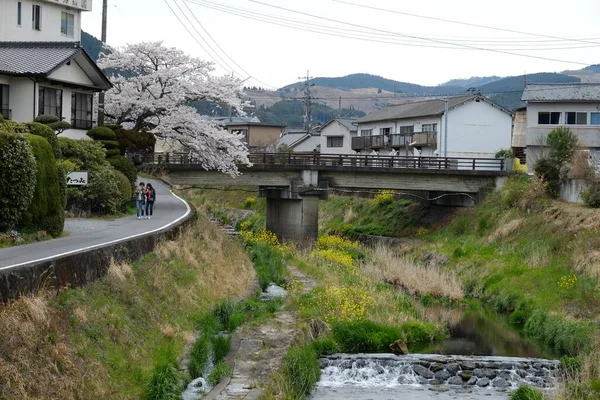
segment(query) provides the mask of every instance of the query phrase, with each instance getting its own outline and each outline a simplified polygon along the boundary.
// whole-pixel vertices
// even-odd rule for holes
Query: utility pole
[[[338,118],[341,117],[342,102],[342,98],[340,95],[339,99],[338,110]]]
[[[101,40],[103,48],[106,43],[107,39],[107,18],[108,4],[108,0],[103,0],[102,17],[102,25]],[[104,92],[100,92],[99,97],[98,124],[100,126],[104,125],[105,116],[104,113],[104,109],[105,97]]]
[[[444,157],[447,158],[447,150],[448,130],[448,111],[449,113],[448,98],[443,101],[445,102],[444,123]]]
[[[311,92],[311,87],[315,85],[309,82],[313,78],[309,76],[309,72],[307,69],[307,73],[306,77],[300,77],[297,79],[305,79],[305,90],[303,99],[305,107],[305,122],[304,127],[308,134],[311,134],[312,116],[312,102],[313,98]]]

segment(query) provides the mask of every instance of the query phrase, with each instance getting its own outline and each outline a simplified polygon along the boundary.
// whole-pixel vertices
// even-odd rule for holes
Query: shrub
[[[581,197],[585,205],[592,208],[600,208],[600,181],[594,180],[593,182],[589,183],[586,189],[581,192]]]
[[[320,377],[320,369],[317,355],[310,344],[292,347],[284,358],[282,370],[285,382],[287,391],[285,398],[290,399],[300,399],[304,398],[308,395],[312,388],[318,381]]]
[[[51,123],[55,123],[60,121],[60,118],[54,115],[38,115],[34,120],[34,122],[41,124],[47,125]]]
[[[56,158],[60,158],[61,156],[60,146],[58,142],[58,139],[53,130],[49,126],[41,124],[36,122],[26,124],[31,134],[45,138],[49,142],[52,147],[54,154]]]
[[[553,164],[559,168],[564,164],[571,161],[574,153],[578,146],[578,139],[576,134],[566,127],[559,127],[552,130],[548,135],[547,143],[550,147],[548,158]]]
[[[366,320],[361,321],[343,322],[337,322],[333,324],[332,329],[333,337],[338,344],[342,352],[353,353],[361,352],[364,353],[382,353],[389,352],[389,345],[397,340],[406,338],[399,328],[385,325]]]
[[[21,222],[21,226],[26,227],[32,225],[46,231],[52,236],[57,237],[61,235],[64,228],[64,217],[63,200],[61,194],[56,162],[52,148],[48,142],[43,138],[35,135],[27,135],[26,138],[31,146],[36,162],[36,185],[33,199]]]
[[[21,218],[32,202],[36,186],[36,161],[31,147],[28,142],[24,137],[17,135],[0,133],[0,231],[5,231],[13,228],[17,225]]]
[[[119,143],[120,154],[125,155],[126,153],[142,155],[153,154],[156,142],[156,137],[151,133],[143,131],[126,130],[121,128],[116,130],[116,139]]]
[[[136,184],[135,183],[137,178],[137,169],[131,161],[125,157],[121,156],[116,156],[108,159],[109,163],[118,171],[122,172],[126,176],[130,182],[132,186]]]
[[[215,363],[217,363],[224,359],[228,354],[231,347],[231,336],[227,335],[218,335],[213,338],[212,342],[213,346],[214,358]]]
[[[94,213],[107,214],[114,214],[118,212],[123,201],[121,192],[116,175],[116,171],[111,166],[98,166],[90,171],[90,180],[88,185],[83,187],[69,187],[67,193],[67,201],[69,209],[76,208]]]
[[[510,400],[543,400],[543,394],[541,391],[532,388],[528,386],[521,386],[510,394]]]
[[[210,349],[210,344],[208,339],[206,335],[204,335],[196,341],[192,347],[190,354],[190,359],[188,365],[188,371],[193,380],[202,376],[205,367],[209,359]]]
[[[548,195],[554,198],[558,197],[559,192],[560,188],[560,167],[553,161],[548,158],[541,158],[537,160],[534,169],[536,175],[542,178],[546,184],[546,187]]]
[[[390,204],[394,200],[395,196],[394,192],[386,190],[381,190],[378,194],[374,196],[373,201],[375,204],[380,205],[385,205]]]
[[[509,149],[500,149],[495,155],[496,160],[497,159],[501,159],[504,158],[504,159],[513,157],[512,151]]]
[[[121,205],[133,199],[133,189],[129,179],[121,172],[115,169],[114,173],[117,180],[118,187],[120,193]]]
[[[105,141],[112,141],[116,139],[116,135],[114,131],[107,127],[103,126],[99,126],[89,130],[86,134],[89,137],[94,140]]]
[[[84,169],[91,170],[99,166],[106,166],[106,151],[99,142],[84,140],[75,140],[67,138],[59,138],[59,143],[62,157],[74,163],[77,167],[77,169]]]
[[[61,121],[53,123],[47,125],[54,131],[56,135],[59,135],[65,131],[70,129],[73,128],[71,124],[65,121]]]
[[[212,386],[216,386],[220,382],[222,378],[226,376],[231,375],[231,367],[225,362],[221,360],[215,367],[208,377],[208,383]]]

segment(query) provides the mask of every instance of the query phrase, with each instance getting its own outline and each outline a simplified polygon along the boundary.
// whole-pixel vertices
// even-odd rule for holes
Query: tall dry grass
[[[407,257],[400,256],[392,249],[386,246],[377,246],[374,251],[371,261],[365,264],[364,271],[374,279],[402,287],[410,293],[416,295],[420,295],[429,294],[435,297],[447,297],[454,300],[462,299],[464,295],[461,284],[453,273],[436,267],[425,266],[414,261]]]
[[[161,242],[153,254],[134,264],[112,262],[104,279],[83,288],[64,290],[59,293],[43,292],[0,307],[0,400],[53,399],[140,399],[143,395],[145,383],[143,377],[149,373],[161,348],[171,346],[181,353],[196,327],[197,317],[209,311],[214,304],[225,298],[241,298],[254,286],[255,276],[252,265],[240,243],[226,236],[209,222],[206,216],[200,215],[194,226],[184,231],[177,240]]]

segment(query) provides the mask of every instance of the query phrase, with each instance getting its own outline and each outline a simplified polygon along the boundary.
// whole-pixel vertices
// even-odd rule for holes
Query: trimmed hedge
[[[6,231],[15,227],[32,202],[36,185],[36,161],[31,147],[26,139],[20,135],[16,135],[2,132],[3,123],[0,127],[0,231]]]
[[[115,130],[116,138],[120,145],[120,151],[121,155],[125,155],[127,153],[144,155],[145,154],[153,154],[156,142],[156,137],[151,133],[143,131],[128,130],[120,128]]]
[[[54,154],[55,158],[60,158],[61,156],[60,146],[58,142],[58,139],[53,129],[46,125],[39,123],[35,122],[31,122],[26,124],[31,134],[45,138],[49,142],[52,147]]]
[[[63,159],[69,160],[75,164],[77,169],[85,169],[90,170],[99,166],[106,165],[106,151],[99,142],[84,140],[75,140],[61,137],[59,140],[59,144]]]
[[[129,201],[133,198],[133,190],[129,180],[121,171],[115,170],[114,172],[116,177],[119,190],[121,196],[122,204]]]
[[[114,131],[109,128],[105,126],[100,126],[91,129],[87,132],[87,136],[94,140],[105,141],[110,141],[116,139],[116,135]]]
[[[46,125],[53,123],[59,122],[60,118],[54,115],[38,115],[34,120],[34,122]]]
[[[135,185],[137,178],[137,169],[133,163],[127,158],[122,156],[117,156],[108,159],[109,163],[118,171],[122,172],[129,180],[131,185]]]
[[[62,234],[64,227],[64,212],[56,160],[54,156],[53,150],[48,141],[41,137],[29,133],[26,137],[33,151],[37,166],[36,177],[36,183],[33,200],[21,221],[21,227],[36,226],[46,231],[55,238]]]

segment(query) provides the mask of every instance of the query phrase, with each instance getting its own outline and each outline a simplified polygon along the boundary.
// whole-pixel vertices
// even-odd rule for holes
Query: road
[[[88,250],[117,242],[125,239],[129,239],[163,229],[175,224],[185,218],[191,211],[189,205],[183,200],[171,193],[170,188],[163,183],[155,180],[143,179],[144,182],[150,182],[156,190],[157,197],[154,209],[154,215],[151,220],[138,220],[135,216],[131,216],[110,220],[80,219],[68,219],[65,224],[65,231],[69,233],[69,236],[42,242],[13,247],[0,250],[0,271],[7,270],[36,262],[46,261],[68,255]]]

